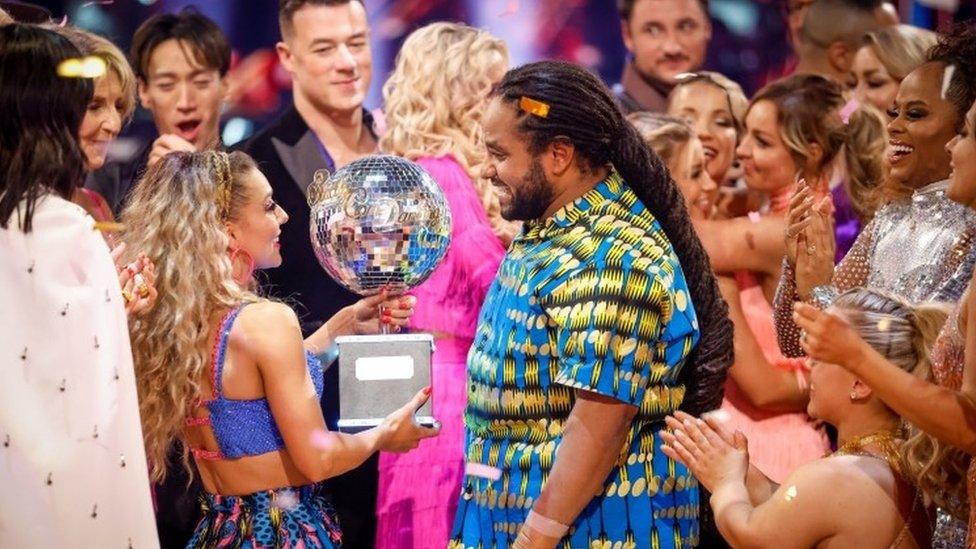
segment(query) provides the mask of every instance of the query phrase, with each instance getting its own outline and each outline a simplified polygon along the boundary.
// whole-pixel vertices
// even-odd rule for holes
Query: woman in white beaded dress
[[[0,339],[0,486],[0,547],[158,547],[148,481],[125,312],[119,279],[105,242],[93,228],[95,223],[80,207],[67,201],[85,173],[85,156],[76,139],[93,90],[88,79],[58,77],[59,63],[79,56],[79,51],[62,36],[33,26],[11,24],[0,27],[0,183]]]

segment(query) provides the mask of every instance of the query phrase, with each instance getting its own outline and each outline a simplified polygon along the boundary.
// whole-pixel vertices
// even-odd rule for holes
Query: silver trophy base
[[[338,350],[339,403],[340,417],[337,428],[344,432],[356,432],[380,425],[386,416],[402,407],[419,391],[431,384],[431,360],[434,349],[433,337],[429,334],[387,334],[366,336],[343,336],[335,339]],[[433,425],[432,401],[428,400],[415,414],[416,422],[425,425]]]

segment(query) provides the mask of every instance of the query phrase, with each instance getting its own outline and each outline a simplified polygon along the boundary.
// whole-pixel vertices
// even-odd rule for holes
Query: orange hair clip
[[[522,96],[519,101],[519,105],[522,110],[530,114],[543,118],[547,118],[550,109],[549,105],[543,102],[535,100],[525,96]]]

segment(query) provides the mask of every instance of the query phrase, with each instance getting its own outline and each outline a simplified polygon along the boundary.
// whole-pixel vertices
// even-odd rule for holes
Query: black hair
[[[638,0],[617,0],[617,8],[621,19],[625,21],[629,21],[633,13],[634,6]],[[706,17],[708,17],[709,11],[709,0],[698,0],[698,3]]]
[[[168,40],[177,40],[182,47],[189,46],[188,56],[199,65],[211,70],[217,70],[221,76],[225,76],[230,69],[231,57],[231,48],[226,36],[216,23],[189,5],[177,13],[160,14],[149,18],[137,29],[133,37],[130,56],[132,65],[137,77],[144,82],[148,82],[148,70],[151,57],[157,47]]]
[[[89,79],[58,76],[59,66],[63,61],[81,56],[79,50],[66,38],[52,31],[29,25],[13,23],[0,27],[0,144],[0,227],[7,228],[14,214],[18,214],[20,229],[30,233],[35,205],[44,194],[52,191],[68,200],[74,189],[82,183],[86,168],[85,156],[78,142],[79,129],[93,94],[93,83]]]
[[[946,97],[954,106],[958,115],[957,130],[961,130],[965,120],[965,116],[976,99],[976,25],[972,21],[957,24],[947,33],[940,35],[938,44],[932,47],[927,54],[928,62],[937,62],[954,67],[951,79],[946,92]]]
[[[281,34],[283,38],[287,35],[291,35],[294,27],[294,14],[307,5],[320,6],[342,6],[355,1],[365,6],[364,0],[279,0],[279,25]]]
[[[543,61],[524,65],[508,72],[494,91],[494,95],[517,109],[517,130],[527,137],[530,152],[537,155],[556,139],[567,139],[572,142],[583,169],[590,170],[611,164],[646,208],[658,221],[670,241],[684,272],[700,326],[701,339],[680,376],[687,386],[684,409],[697,414],[716,408],[721,402],[724,381],[733,358],[732,327],[726,304],[721,295],[707,255],[692,226],[683,198],[659,157],[650,150],[638,132],[623,116],[606,86],[591,73],[570,63],[555,61]],[[523,97],[549,105],[548,115],[542,117],[524,112],[517,107]]]

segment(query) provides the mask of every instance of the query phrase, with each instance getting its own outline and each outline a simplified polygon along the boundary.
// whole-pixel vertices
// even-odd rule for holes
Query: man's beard
[[[546,177],[541,163],[538,158],[534,158],[529,170],[523,178],[518,190],[508,187],[511,194],[510,202],[502,208],[500,213],[503,218],[510,221],[526,221],[540,219],[552,203],[553,199],[553,192],[551,186]]]

